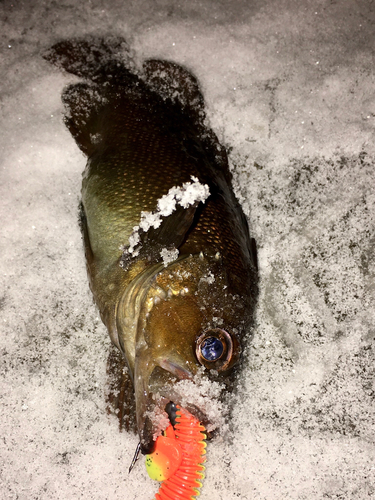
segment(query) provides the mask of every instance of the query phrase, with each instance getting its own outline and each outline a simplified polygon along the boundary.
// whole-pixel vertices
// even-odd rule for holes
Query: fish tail
[[[43,58],[53,64],[57,67],[77,76],[92,80],[100,81],[105,72],[100,70],[116,63],[120,66],[128,67],[133,65],[133,59],[127,42],[121,37],[110,36],[108,37],[100,37],[90,36],[83,39],[72,39],[61,41],[55,44],[43,53]]]

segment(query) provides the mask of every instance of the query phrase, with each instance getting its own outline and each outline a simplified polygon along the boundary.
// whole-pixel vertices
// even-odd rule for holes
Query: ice
[[[0,3],[1,60],[0,211],[1,228],[0,295],[1,474],[0,499],[72,499],[151,500],[158,488],[150,479],[141,460],[129,475],[127,471],[138,441],[132,433],[119,433],[116,422],[105,410],[106,366],[110,343],[89,291],[77,217],[82,172],[86,162],[62,122],[61,89],[78,80],[50,66],[40,55],[60,38],[112,33],[128,39],[139,66],[145,58],[160,57],[186,65],[199,78],[206,101],[208,118],[221,142],[230,148],[230,161],[236,194],[249,218],[250,228],[258,243],[261,290],[255,328],[245,345],[235,393],[227,395],[233,407],[225,432],[208,443],[206,473],[200,500],[268,499],[362,499],[375,497],[374,312],[374,221],[375,217],[374,158],[375,87],[373,61],[373,7],[371,2],[353,1],[200,0],[127,2],[96,0],[78,3],[70,0],[15,2],[4,0]]]
[[[211,271],[206,275],[204,276],[200,279],[200,282],[205,282],[209,284],[213,284],[215,280],[215,277]]]

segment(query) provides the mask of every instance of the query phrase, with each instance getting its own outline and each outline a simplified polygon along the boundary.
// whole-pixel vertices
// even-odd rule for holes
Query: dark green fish
[[[246,219],[232,191],[226,153],[211,130],[205,126],[204,102],[196,79],[186,69],[167,61],[147,60],[140,71],[135,70],[126,42],[117,38],[62,41],[52,47],[45,56],[49,61],[84,80],[67,88],[62,95],[66,110],[65,122],[80,148],[88,158],[82,185],[82,220],[89,280],[92,292],[112,341],[124,355],[134,385],[137,425],[142,452],[151,452],[156,434],[166,425],[168,403],[181,404],[203,421],[209,421],[209,401],[201,402],[180,381],[200,382],[205,379],[231,387],[233,369],[240,359],[241,340],[251,326],[257,295],[257,271],[255,243],[250,237]]]

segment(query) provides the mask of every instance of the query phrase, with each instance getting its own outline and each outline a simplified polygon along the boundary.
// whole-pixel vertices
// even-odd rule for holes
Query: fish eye
[[[237,339],[229,334],[227,331],[218,328],[208,330],[199,336],[196,342],[196,355],[199,363],[209,369],[213,369],[219,371],[225,371],[232,367],[239,355],[239,344]]]
[[[206,337],[200,346],[200,351],[204,359],[208,361],[215,361],[220,358],[224,350],[224,346],[222,342],[219,338],[215,337]]]

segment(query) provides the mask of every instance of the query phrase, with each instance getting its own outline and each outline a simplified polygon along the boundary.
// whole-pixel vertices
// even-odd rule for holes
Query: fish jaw
[[[154,448],[156,439],[161,432],[166,429],[170,422],[166,410],[167,404],[176,400],[176,395],[173,389],[174,384],[180,380],[193,380],[194,376],[192,372],[182,366],[183,360],[179,362],[175,359],[173,361],[165,359],[154,360],[154,353],[146,347],[143,349],[139,349],[135,361],[134,383],[136,404],[136,415],[137,425],[142,454],[148,454],[152,452]]]
[[[198,368],[191,345],[195,339],[195,335],[187,337],[185,332],[181,336],[184,342],[180,342],[176,349],[170,349],[171,341],[171,329],[181,331],[181,325],[175,325],[179,322],[177,311],[185,317],[189,316],[189,321],[194,331],[199,331],[201,323],[199,311],[197,316],[196,305],[187,299],[181,309],[181,300],[186,290],[184,283],[176,284],[173,273],[161,263],[143,266],[138,261],[135,265],[140,271],[138,275],[132,277],[121,298],[116,309],[116,328],[119,340],[118,344],[127,361],[135,392],[137,426],[143,453],[149,453],[157,436],[168,424],[165,407],[172,399],[171,387],[178,380],[192,379]],[[192,258],[182,257],[171,265],[170,268],[182,266],[184,270],[187,262],[191,262]],[[132,267],[130,272],[137,272]],[[168,318],[171,313],[174,318]]]

